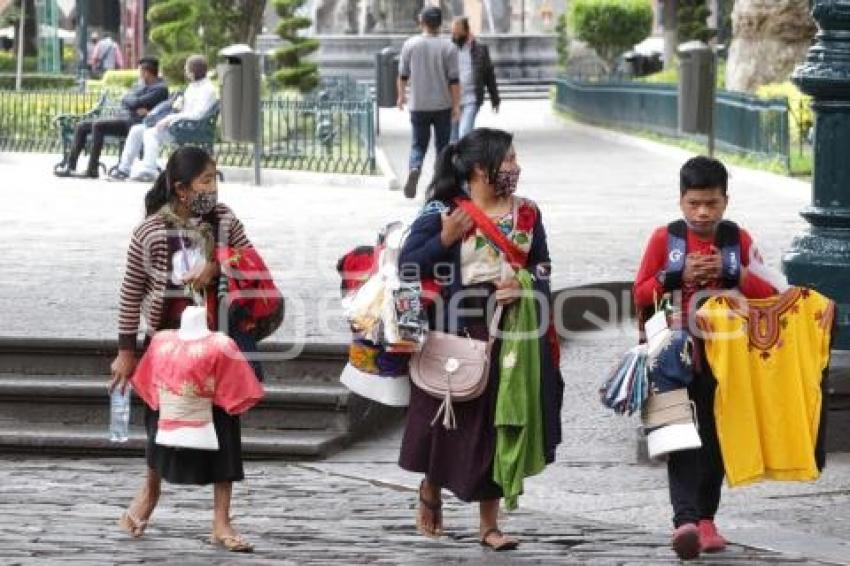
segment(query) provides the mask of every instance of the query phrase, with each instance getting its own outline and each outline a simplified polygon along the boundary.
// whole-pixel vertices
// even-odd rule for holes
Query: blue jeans
[[[449,142],[451,133],[451,109],[435,111],[410,111],[412,130],[412,144],[409,161],[409,170],[421,169],[430,141],[432,125],[434,130],[436,151],[438,155]]]
[[[473,102],[472,103],[462,104],[460,108],[460,121],[452,124],[451,142],[455,143],[461,138],[474,129],[475,120],[480,109],[480,107],[477,103]]]

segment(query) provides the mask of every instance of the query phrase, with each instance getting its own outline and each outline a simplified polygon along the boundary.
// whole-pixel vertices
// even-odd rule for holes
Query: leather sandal
[[[148,521],[140,519],[134,515],[129,511],[125,511],[117,522],[120,528],[135,538],[139,538],[143,535],[148,523]]]
[[[426,499],[423,494],[423,488],[426,480],[422,480],[419,489],[419,503],[420,507],[417,511],[416,526],[420,534],[429,538],[438,538],[443,534],[442,529],[442,501],[440,499],[435,503]],[[427,529],[422,520],[422,509],[423,507],[430,512],[432,519],[433,530]]]
[[[249,543],[239,534],[227,535],[219,537],[214,534],[211,534],[209,540],[211,544],[222,547],[230,552],[241,553],[251,553],[254,551],[254,547]]]
[[[497,552],[501,551],[514,550],[520,545],[518,540],[506,537],[499,528],[490,528],[480,537],[480,544]],[[504,540],[499,544],[495,544],[488,542],[488,538],[494,534]]]

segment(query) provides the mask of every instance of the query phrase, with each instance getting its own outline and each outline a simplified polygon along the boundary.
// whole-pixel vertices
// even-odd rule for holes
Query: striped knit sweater
[[[120,295],[119,322],[119,350],[135,350],[142,312],[144,311],[148,332],[153,332],[160,328],[164,305],[165,293],[169,276],[169,265],[168,228],[164,219],[158,214],[152,214],[136,227],[132,235],[127,256],[126,268]],[[237,247],[252,246],[245,233],[243,225],[226,205],[218,204],[213,213],[217,221],[216,244]]]

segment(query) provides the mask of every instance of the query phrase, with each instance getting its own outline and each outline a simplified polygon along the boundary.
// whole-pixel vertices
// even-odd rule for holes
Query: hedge
[[[32,73],[27,73],[22,76],[22,88],[25,90],[65,90],[77,87],[77,78],[73,75],[42,74]],[[0,90],[14,90],[16,87],[16,75],[13,73],[0,73]]]

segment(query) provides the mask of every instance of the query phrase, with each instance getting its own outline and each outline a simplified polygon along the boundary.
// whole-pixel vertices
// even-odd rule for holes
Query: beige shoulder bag
[[[429,331],[425,342],[421,350],[413,354],[410,364],[410,376],[412,381],[419,389],[432,396],[443,400],[431,423],[433,427],[442,414],[444,427],[451,430],[456,429],[456,421],[453,409],[453,402],[461,402],[476,399],[485,391],[489,380],[490,356],[499,327],[504,306],[498,303],[489,326],[489,337],[487,341],[436,331]],[[512,273],[512,269],[501,253],[503,274]],[[517,213],[517,199],[514,199],[513,220],[515,226]]]

